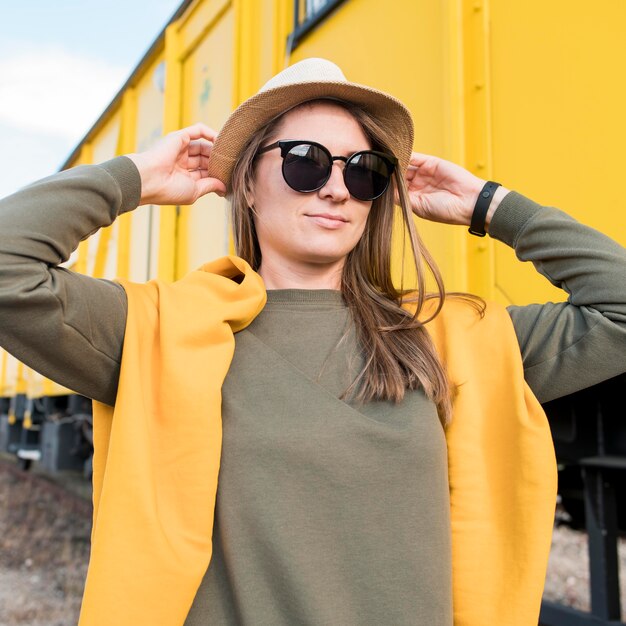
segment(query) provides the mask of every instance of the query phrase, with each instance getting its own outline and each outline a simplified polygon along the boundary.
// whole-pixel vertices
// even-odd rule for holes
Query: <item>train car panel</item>
[[[195,0],[180,17],[177,24],[179,30],[180,40],[180,48],[183,52],[183,57],[187,56],[191,51],[195,50],[210,30],[212,30],[217,22],[221,21],[225,12],[232,10],[233,0]]]
[[[235,25],[233,8],[229,5],[216,13],[209,29],[205,30],[201,38],[192,38],[183,34],[183,40],[191,40],[197,45],[191,50],[186,50],[182,71],[183,98],[182,103],[182,125],[186,126],[201,121],[217,129],[222,126],[232,109],[234,62],[233,54]],[[180,277],[211,259],[229,253],[229,230],[226,201],[212,194],[199,200],[192,206],[181,206],[179,210],[176,249],[176,276]],[[192,19],[181,31],[195,27]]]
[[[298,46],[291,56],[290,63],[312,56],[326,57],[338,64],[349,79],[387,91],[401,99],[410,108],[415,124],[415,149],[420,152],[431,153],[450,158],[459,157],[451,153],[449,126],[451,113],[452,85],[449,73],[443,70],[450,34],[447,21],[448,16],[443,3],[420,3],[401,1],[386,5],[383,12],[376,0],[343,3],[312,31]],[[464,258],[463,230],[419,220],[418,229],[436,259],[450,290],[463,290],[467,288]],[[401,250],[401,239],[396,239],[396,250]],[[373,45],[362,45],[366,40]],[[398,276],[400,267],[396,266]]]
[[[89,238],[88,243],[85,273],[98,278],[107,278],[112,279],[117,276],[117,232],[120,225],[116,222],[110,227],[101,229]],[[119,112],[110,119],[100,130],[92,140],[91,145],[93,163],[100,163],[116,156],[121,124]]]
[[[27,368],[25,372],[26,392],[27,397],[32,398],[41,398],[47,396],[56,396],[65,395],[72,393],[69,389],[46,378],[34,370]]]
[[[0,397],[10,397],[15,394],[18,368],[18,360],[6,351],[0,348]]]
[[[113,102],[75,150],[67,165],[101,162],[121,153],[148,148],[161,134],[200,120],[218,129],[235,106],[286,65],[313,55],[339,62],[349,79],[386,90],[400,97],[412,111],[416,128],[415,149],[460,162],[480,176],[500,181],[540,201],[560,206],[626,244],[626,216],[622,199],[612,199],[612,180],[619,180],[619,147],[626,138],[621,112],[626,109],[626,84],[614,77],[621,76],[625,45],[621,34],[626,23],[626,5],[616,0],[605,0],[600,12],[586,5],[558,2],[547,6],[535,0],[518,6],[500,0],[428,3],[402,0],[382,6],[375,0],[298,2],[302,19],[329,6],[336,7],[294,45],[294,0],[198,0],[184,3]],[[97,277],[127,276],[140,282],[158,276],[167,280],[178,278],[204,262],[232,250],[224,200],[210,196],[189,207],[143,207],[84,242],[66,266]],[[519,264],[510,249],[488,239],[469,237],[465,228],[445,226],[419,220],[418,227],[442,269],[448,290],[467,290],[508,303],[563,299],[563,293],[551,288],[532,268]],[[398,259],[403,243],[400,233],[394,241]],[[396,258],[396,277],[403,270]]]
[[[602,2],[602,8],[584,3],[543,3],[538,0],[517,4],[499,0],[491,3],[491,80],[494,177],[544,203],[564,208],[574,217],[611,235],[626,245],[626,202],[610,182],[622,179],[622,147],[626,142],[626,125],[623,114],[626,109],[626,84],[615,77],[623,75],[626,50],[623,33],[626,25],[626,3],[614,1]],[[564,298],[563,292],[552,287],[529,266],[520,264],[510,249],[498,244],[495,249],[496,286],[507,302],[518,304]]]
[[[165,62],[164,55],[160,53],[139,81],[135,89],[136,95],[136,130],[135,143],[137,151],[143,151],[152,146],[163,134],[164,97],[165,87]],[[156,277],[158,269],[159,223],[159,207],[152,205],[144,205],[131,213],[131,228],[129,258],[129,278],[134,281],[142,282]]]

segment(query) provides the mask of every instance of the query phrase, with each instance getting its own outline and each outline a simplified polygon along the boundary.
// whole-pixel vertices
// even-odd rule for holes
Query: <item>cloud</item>
[[[12,193],[21,187],[40,178],[55,173],[69,154],[75,143],[60,137],[48,135],[42,137],[41,133],[29,133],[0,123],[0,198]]]
[[[28,132],[54,136],[73,142],[78,141],[93,124],[115,95],[127,77],[129,69],[100,60],[74,54],[60,47],[30,45],[16,47],[12,54],[3,54],[0,60],[0,122]]]

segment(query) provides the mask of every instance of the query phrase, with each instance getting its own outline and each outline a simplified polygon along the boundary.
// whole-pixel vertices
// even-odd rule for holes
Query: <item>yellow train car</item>
[[[284,67],[308,57],[324,57],[338,64],[349,79],[395,94],[410,108],[415,124],[415,150],[458,162],[482,178],[496,180],[544,204],[557,206],[626,245],[626,196],[616,191],[623,171],[622,149],[626,142],[626,81],[621,79],[626,58],[626,3],[621,0],[603,0],[601,5],[574,0],[512,2],[505,0],[323,0],[185,0],[102,115],[69,156],[63,168],[104,161],[119,155],[146,149],[163,134],[199,120],[218,130],[232,110]],[[84,241],[67,266],[100,279],[120,277],[142,282],[155,277],[174,281],[204,262],[233,251],[225,200],[212,195],[189,206],[142,206]],[[518,263],[512,250],[498,242],[469,236],[466,229],[418,220],[418,228],[438,263],[449,291],[467,291],[508,305],[564,299],[564,293],[552,287],[527,264]],[[62,397],[70,392],[30,374],[10,356],[0,351],[0,448],[15,444],[16,425],[29,430],[28,401]]]
[[[219,129],[232,109],[284,67],[309,56],[323,56],[339,64],[349,78],[393,93],[406,103],[415,118],[416,132],[415,149],[456,161],[482,177],[497,180],[545,204],[563,207],[576,217],[626,244],[626,200],[613,190],[621,172],[621,147],[626,141],[626,82],[614,79],[622,72],[626,51],[621,34],[626,21],[626,5],[619,0],[606,0],[601,10],[579,1],[509,3],[505,0],[397,0],[383,6],[375,0],[187,0],[181,6],[114,99],[67,160],[64,167],[100,162],[124,153],[145,149],[164,133],[199,120]],[[208,196],[191,206],[139,208],[83,242],[68,266],[95,277],[124,277],[141,282],[156,276],[173,281],[208,260],[232,251],[225,200]],[[511,305],[564,298],[562,292],[552,287],[531,268],[519,263],[510,249],[498,242],[470,237],[464,228],[445,226],[420,220],[418,227],[439,264],[449,290],[468,291]]]
[[[581,2],[531,2],[399,0],[383,6],[375,0],[197,0],[183,4],[114,100],[66,162],[65,167],[102,160],[126,152],[144,149],[163,133],[199,120],[219,129],[231,110],[284,66],[311,56],[323,56],[339,64],[350,79],[392,92],[409,106],[416,124],[415,149],[459,162],[480,176],[497,180],[543,203],[563,207],[576,217],[626,244],[626,202],[602,181],[619,180],[620,150],[626,138],[622,111],[626,109],[626,84],[618,80],[626,55],[620,34],[626,22],[626,5],[618,0],[606,1],[601,10]],[[83,243],[76,267],[94,276],[175,279],[209,259],[228,253],[230,244],[225,201],[212,197],[199,200],[193,207],[143,207]],[[468,237],[465,229],[420,221],[418,226],[440,266],[449,289],[473,292],[509,305],[563,298],[563,294],[516,260],[512,251],[500,243]]]
[[[620,0],[605,0],[601,9],[579,1],[511,3],[505,0],[399,0],[383,5],[376,0],[188,0],[183,3],[120,90],[62,167],[101,162],[118,155],[146,149],[164,133],[201,120],[218,130],[233,109],[283,67],[307,57],[322,56],[339,64],[349,79],[383,89],[399,97],[411,110],[416,126],[415,149],[460,163],[481,177],[499,181],[543,203],[563,207],[574,216],[626,244],[626,199],[613,191],[621,173],[621,148],[626,142],[626,82],[619,80],[626,54],[622,33],[626,20],[626,5]],[[226,201],[211,195],[190,206],[142,206],[84,241],[66,266],[95,277],[175,280],[208,260],[232,251]],[[515,258],[512,250],[496,241],[471,237],[465,229],[418,220],[418,227],[437,260],[449,290],[472,292],[508,305],[562,299],[565,295]],[[61,396],[68,391],[33,376],[6,383],[18,370],[4,368],[2,398],[11,398],[20,384],[26,397]]]

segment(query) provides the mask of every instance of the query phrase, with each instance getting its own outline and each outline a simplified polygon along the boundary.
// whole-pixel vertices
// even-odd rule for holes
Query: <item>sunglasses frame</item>
[[[281,151],[281,156],[283,160],[282,169],[283,178],[289,187],[300,193],[310,193],[320,190],[328,181],[332,173],[332,166],[336,160],[342,160],[346,165],[343,170],[344,183],[350,192],[351,196],[362,201],[372,201],[383,195],[388,188],[390,179],[398,163],[398,159],[394,156],[383,152],[372,150],[364,150],[356,152],[348,157],[331,155],[330,151],[323,145],[317,142],[308,140],[279,140],[258,150],[257,155],[259,155],[279,147]],[[299,145],[309,145],[314,146],[322,150],[328,157],[330,162],[327,174],[322,183],[318,186],[312,189],[303,190],[297,189],[290,184],[285,175],[285,158],[294,147]],[[378,194],[370,198],[364,199],[354,195],[347,186],[345,178],[349,167],[351,166],[351,160],[364,154],[372,154],[377,156],[383,160],[389,168],[389,172],[384,189]]]

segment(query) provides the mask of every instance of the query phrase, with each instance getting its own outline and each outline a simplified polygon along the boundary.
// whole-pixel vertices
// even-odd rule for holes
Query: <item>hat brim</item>
[[[414,133],[412,119],[409,111],[398,99],[384,92],[362,85],[346,82],[321,81],[294,83],[259,92],[241,104],[229,117],[220,131],[213,147],[209,163],[208,175],[223,181],[230,193],[232,171],[241,153],[249,141],[252,134],[279,115],[304,102],[325,98],[336,99],[356,104],[374,116],[380,125],[388,131],[393,143],[392,148],[403,172],[407,168],[412,150]]]

